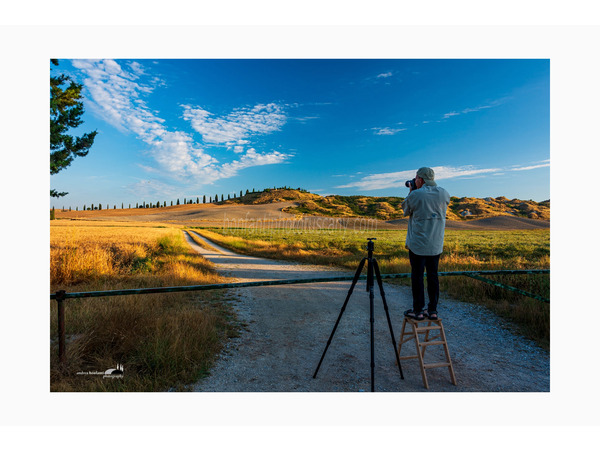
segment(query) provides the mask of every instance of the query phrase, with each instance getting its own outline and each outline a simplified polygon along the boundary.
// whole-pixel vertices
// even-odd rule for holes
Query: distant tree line
[[[201,200],[197,195],[195,199],[184,197],[183,200],[178,198],[174,201],[170,200],[168,206],[166,201],[147,202],[143,201],[135,204],[135,209],[148,209],[161,208],[169,206],[188,205],[194,204],[219,203],[225,201],[224,194],[216,194],[215,197],[203,195]],[[294,189],[287,186],[280,187],[266,188],[261,191],[256,191],[253,187],[252,191],[246,188],[245,195],[241,189],[238,197],[235,193],[227,195],[227,200],[236,199],[238,198],[243,199],[246,195],[253,194],[257,194],[279,190],[296,190],[304,193],[308,193],[306,189],[298,188]],[[81,211],[88,211],[110,209],[110,204],[91,204],[83,204]],[[126,208],[124,203],[121,203],[120,209],[133,209],[130,202]],[[71,205],[67,210],[64,205],[61,211],[72,211]],[[118,209],[116,204],[112,204],[112,209]],[[79,207],[75,206],[75,211],[79,211]]]

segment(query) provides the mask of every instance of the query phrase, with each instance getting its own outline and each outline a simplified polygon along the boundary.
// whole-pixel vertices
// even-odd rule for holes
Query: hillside
[[[256,205],[291,201],[300,203],[308,201],[317,201],[324,198],[316,194],[313,194],[307,191],[300,189],[279,188],[277,189],[268,189],[258,192],[247,193],[241,197],[226,200],[217,203],[222,205],[235,204]]]
[[[138,208],[113,209],[75,210],[56,210],[56,217],[63,219],[83,219],[110,220],[117,217],[124,220],[176,222],[219,221],[228,220],[277,218],[284,219],[315,216],[357,218],[372,218],[398,225],[402,224],[404,219],[401,203],[405,199],[401,197],[380,197],[331,195],[325,197],[299,189],[280,188],[248,193],[240,197],[212,203],[188,203],[180,205],[159,207],[146,205]],[[447,219],[458,225],[478,222],[482,219],[491,218],[508,218],[521,219],[534,223],[548,222],[550,215],[550,201],[538,202],[515,199],[510,200],[505,197],[489,198],[452,197],[447,213]]]
[[[298,215],[308,215],[338,217],[370,217],[386,221],[404,218],[401,206],[404,197],[378,197],[333,195],[324,197],[304,191],[295,189],[270,189],[260,192],[247,194],[243,197],[223,202],[220,204],[261,204],[292,201],[295,205],[284,208],[283,212]],[[466,221],[496,216],[510,216],[541,220],[550,220],[550,201],[537,202],[530,200],[509,199],[505,197],[492,198],[488,197],[483,199],[466,197],[452,197],[447,213],[447,220]]]

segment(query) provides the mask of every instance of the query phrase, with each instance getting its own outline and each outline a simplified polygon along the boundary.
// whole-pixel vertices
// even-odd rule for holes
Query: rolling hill
[[[212,203],[189,203],[172,206],[152,207],[148,204],[138,208],[110,209],[56,210],[56,219],[85,220],[151,222],[173,223],[191,226],[224,226],[245,221],[285,221],[294,220],[309,221],[313,218],[326,217],[352,220],[377,219],[379,228],[406,228],[408,219],[404,217],[401,205],[403,197],[342,196],[334,195],[325,197],[299,189],[280,188],[248,193],[240,197]],[[493,198],[452,197],[447,213],[446,228],[524,229],[549,228],[550,201],[538,202],[501,197]]]
[[[404,197],[385,197],[347,196],[333,195],[324,197],[298,189],[268,189],[261,192],[251,193],[239,198],[225,201],[219,204],[240,204],[255,205],[282,202],[294,202],[294,205],[283,208],[283,212],[296,215],[309,215],[335,217],[368,217],[386,221],[404,218],[401,206]],[[537,220],[550,220],[550,201],[537,202],[530,200],[509,199],[505,197],[490,198],[452,197],[447,214],[447,219],[455,221],[467,221],[497,216],[508,216],[519,217]]]

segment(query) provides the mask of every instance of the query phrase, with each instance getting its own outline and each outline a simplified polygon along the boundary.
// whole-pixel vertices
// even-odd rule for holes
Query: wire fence
[[[65,362],[66,358],[65,329],[65,300],[70,299],[150,294],[216,290],[249,287],[318,283],[329,282],[350,281],[354,279],[353,274],[348,276],[324,277],[300,279],[277,280],[201,285],[115,290],[80,292],[68,293],[62,290],[50,295],[50,300],[57,300],[58,328],[58,354],[60,363]],[[467,276],[472,278],[546,303],[550,303],[549,299],[484,277],[491,275],[516,275],[539,274],[549,274],[551,270],[508,270],[439,272],[438,276]],[[394,274],[381,274],[381,279],[394,279],[411,278],[411,273],[398,273]],[[367,274],[357,278],[361,280],[367,280]]]

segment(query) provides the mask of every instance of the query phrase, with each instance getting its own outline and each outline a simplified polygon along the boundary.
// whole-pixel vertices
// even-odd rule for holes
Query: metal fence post
[[[59,362],[63,364],[66,360],[65,335],[65,319],[64,304],[66,292],[64,290],[56,291],[56,295],[58,318],[58,342],[59,350],[58,348]]]

